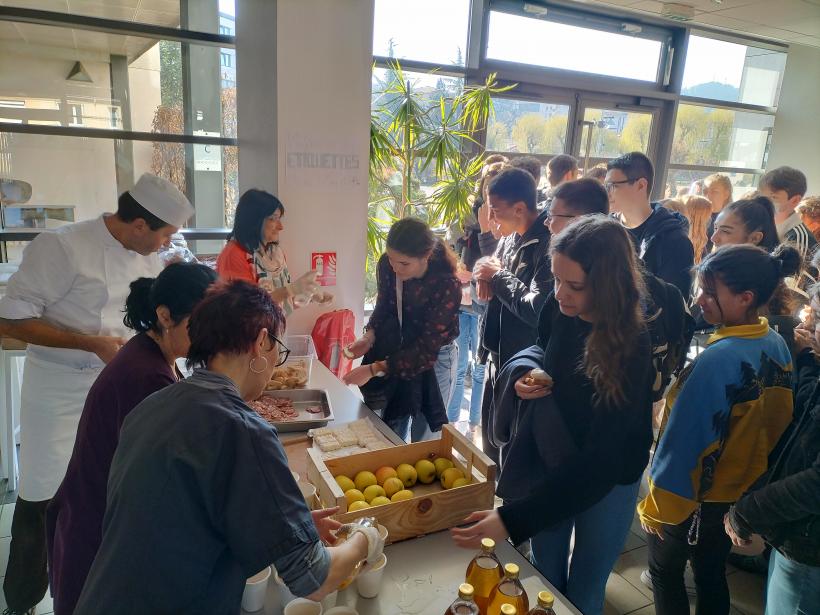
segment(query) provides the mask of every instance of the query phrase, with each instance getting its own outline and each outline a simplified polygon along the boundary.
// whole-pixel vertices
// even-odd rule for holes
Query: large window
[[[409,59],[443,65],[465,66],[466,58],[470,0],[375,0],[373,55]]]
[[[666,194],[697,193],[701,190],[701,179],[717,171],[729,176],[735,187],[733,195],[736,199],[756,186],[759,178],[765,168],[774,125],[775,116],[786,59],[785,50],[751,45],[693,34],[689,38],[680,101],[678,107],[667,177]]]
[[[488,122],[486,141],[486,150],[507,153],[534,154],[548,154],[552,155],[562,153],[566,150],[569,109],[568,105],[531,101],[496,98],[494,102],[495,115]]]
[[[687,96],[771,107],[776,107],[786,63],[786,52],[778,51],[692,35],[689,40],[684,71],[682,95]]]
[[[28,203],[3,204],[15,210],[3,220],[8,228],[30,227],[41,228],[91,218],[115,209],[118,194],[130,188],[142,172],[152,172],[173,181],[198,208],[189,227],[229,227],[238,196],[236,132],[236,58],[232,40],[224,36],[219,44],[195,32],[182,36],[183,41],[154,39],[156,30],[149,28],[140,36],[141,23],[213,33],[233,30],[233,0],[216,3],[190,3],[185,13],[187,24],[180,24],[179,3],[164,2],[170,8],[162,16],[143,10],[70,3],[71,18],[54,12],[46,15],[49,25],[38,24],[36,19],[0,21],[4,34],[3,51],[0,55],[0,177],[30,183],[32,190]],[[77,15],[120,19],[111,28],[126,22],[131,34],[83,29]],[[22,8],[54,9],[60,3],[28,2]]]
[[[657,81],[662,45],[660,41],[598,30],[496,11],[491,11],[490,16],[486,58],[518,63],[647,81]]]

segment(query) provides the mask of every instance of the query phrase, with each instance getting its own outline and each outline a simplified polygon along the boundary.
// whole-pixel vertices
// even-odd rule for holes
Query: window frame
[[[130,21],[125,21],[74,14],[14,7],[0,6],[0,22],[15,22],[153,39],[228,49],[236,49],[236,35],[218,34]],[[0,132],[119,140],[179,143],[191,147],[195,145],[216,145],[224,147],[238,147],[238,139],[234,137],[216,137],[191,134],[177,134],[85,127],[81,124],[61,126],[0,121]],[[184,230],[188,239],[226,239],[230,232],[228,228],[202,228],[195,227]],[[39,231],[24,232],[0,228],[0,242],[13,241],[26,241],[32,239]],[[183,100],[191,101],[186,91],[187,85],[183,78]]]

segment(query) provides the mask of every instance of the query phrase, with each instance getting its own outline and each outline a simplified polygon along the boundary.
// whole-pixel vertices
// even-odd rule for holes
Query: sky
[[[560,62],[548,64],[576,70],[594,70],[603,74],[654,80],[660,46],[656,42],[618,34],[597,32],[536,19],[492,12],[488,56],[536,64],[540,63],[542,58],[561,57]],[[455,62],[459,46],[465,55],[469,15],[469,0],[376,0],[374,31],[374,55],[387,55],[388,41],[392,38],[395,44],[395,56],[449,65]],[[684,77],[684,87],[714,81],[740,87],[747,46],[693,36],[691,40]]]

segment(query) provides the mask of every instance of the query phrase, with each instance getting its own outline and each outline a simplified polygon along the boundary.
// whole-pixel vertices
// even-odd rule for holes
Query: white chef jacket
[[[57,327],[85,334],[129,337],[133,333],[123,325],[123,310],[130,283],[140,277],[156,277],[163,267],[157,254],[144,256],[124,248],[109,232],[102,217],[65,226],[53,232],[42,233],[26,247],[19,269],[9,280],[6,295],[0,299],[0,318],[15,320],[37,318]],[[54,348],[30,344],[27,350],[21,397],[20,497],[29,501],[40,501],[52,498],[63,478],[73,447],[77,427],[87,393],[104,364],[94,353],[73,349]]]

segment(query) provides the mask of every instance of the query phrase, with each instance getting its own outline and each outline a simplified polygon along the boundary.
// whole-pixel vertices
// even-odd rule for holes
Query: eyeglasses
[[[546,217],[546,221],[548,221],[555,218],[563,218],[570,219],[575,218],[580,216],[577,214],[570,214],[572,215],[564,214],[556,214],[548,213]]]
[[[269,333],[269,337],[272,343],[275,343],[278,349],[278,361],[274,367],[278,367],[284,364],[287,360],[291,352],[280,340]]]
[[[615,188],[620,185],[625,184],[631,184],[637,181],[637,177],[636,179],[629,179],[617,181],[613,181],[605,182],[604,186],[607,192],[611,192]]]

